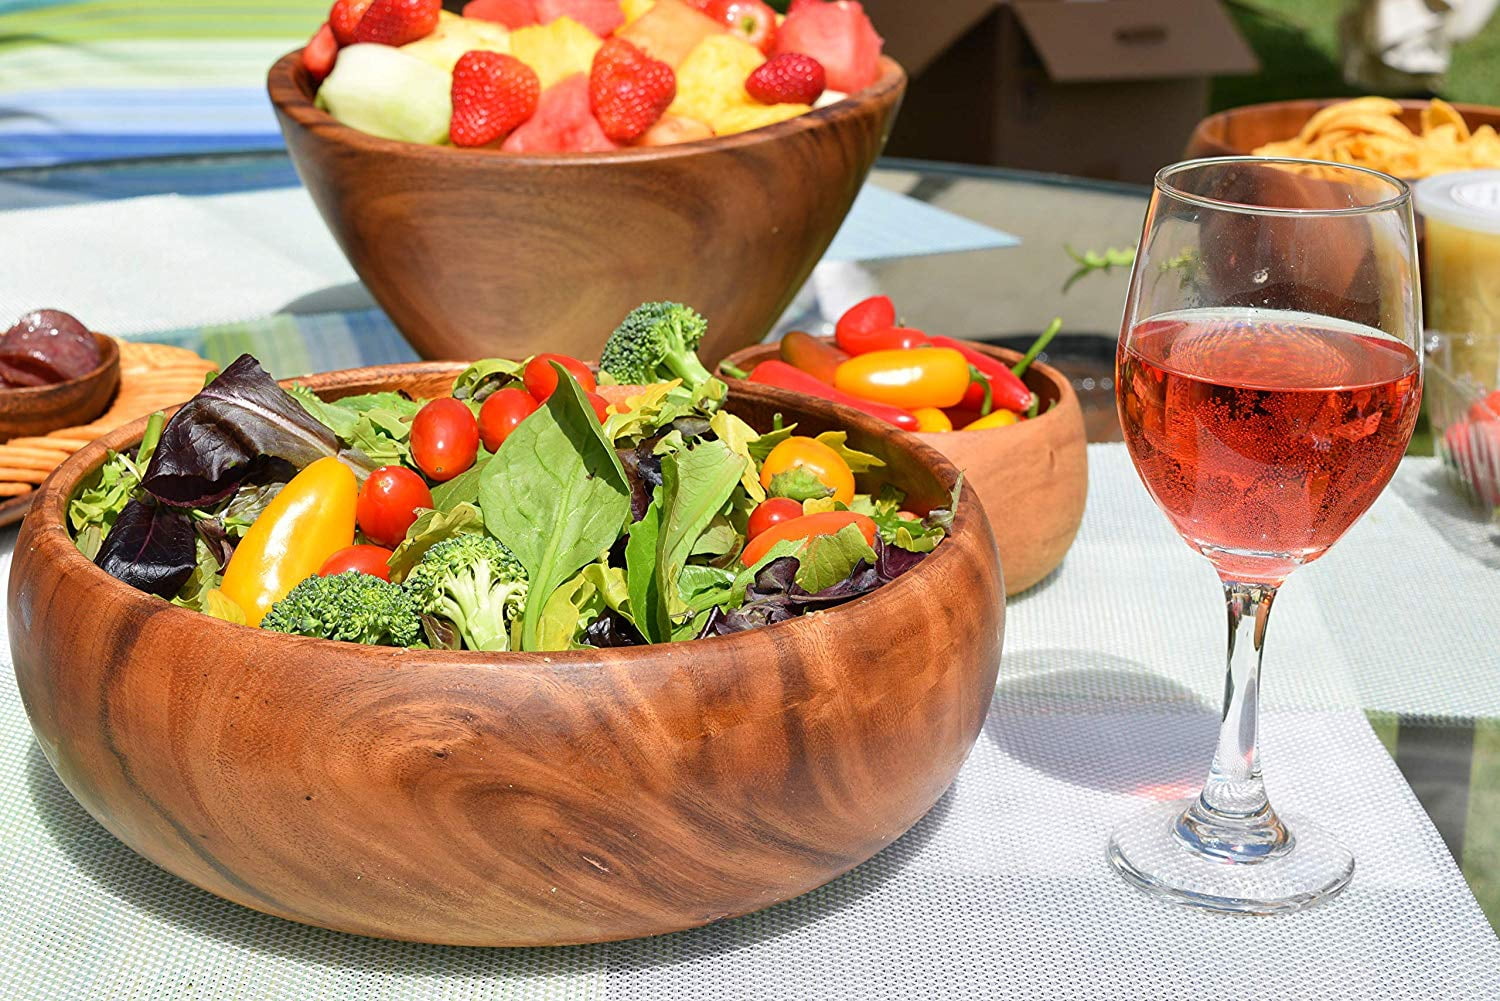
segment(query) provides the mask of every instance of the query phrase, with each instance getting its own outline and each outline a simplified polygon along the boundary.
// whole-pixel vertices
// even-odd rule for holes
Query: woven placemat
[[[62,462],[100,436],[144,416],[187,399],[202,387],[206,375],[218,365],[184,348],[161,344],[120,341],[120,385],[110,406],[103,414],[88,424],[60,429],[43,436],[18,437],[0,445],[0,526],[14,523],[23,515],[37,486]]]

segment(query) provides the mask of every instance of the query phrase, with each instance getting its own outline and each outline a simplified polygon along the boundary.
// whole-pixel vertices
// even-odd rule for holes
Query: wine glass
[[[1354,857],[1338,840],[1304,818],[1278,817],[1263,788],[1257,745],[1261,653],[1277,588],[1293,570],[1322,556],[1369,507],[1397,469],[1417,419],[1421,393],[1421,309],[1410,189],[1402,181],[1371,170],[1321,162],[1255,157],[1228,157],[1176,163],[1157,174],[1131,281],[1117,357],[1117,402],[1127,447],[1144,485],[1186,542],[1209,559],[1221,578],[1229,625],[1228,666],[1217,747],[1202,792],[1194,799],[1157,805],[1115,829],[1107,856],[1128,881],[1170,900],[1220,911],[1272,914],[1299,909],[1339,892],[1353,876]]]

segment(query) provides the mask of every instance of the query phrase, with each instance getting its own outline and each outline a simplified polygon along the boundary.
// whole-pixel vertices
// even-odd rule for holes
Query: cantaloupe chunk
[[[617,33],[653,57],[677,68],[692,51],[706,38],[717,35],[729,36],[723,25],[679,0],[658,0],[650,10],[631,21],[627,12],[628,24]]]

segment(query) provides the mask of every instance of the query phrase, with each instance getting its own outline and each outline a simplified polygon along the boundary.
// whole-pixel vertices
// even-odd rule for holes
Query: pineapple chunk
[[[811,110],[809,105],[789,103],[767,105],[754,104],[728,106],[709,123],[719,135],[726,135],[758,128],[801,115]]]
[[[419,40],[400,47],[401,51],[421,59],[446,72],[450,72],[465,52],[477,50],[506,53],[511,51],[511,32],[502,25],[474,18],[467,18],[445,11],[441,13],[438,27],[429,35]]]
[[[677,96],[668,110],[671,114],[706,122],[718,132],[723,133],[716,120],[730,108],[757,105],[743,88],[748,75],[764,62],[764,57],[756,47],[726,32],[709,36],[697,44],[677,68]]]
[[[590,30],[571,18],[561,17],[545,25],[524,27],[513,31],[510,36],[511,54],[527,64],[537,73],[542,88],[546,89],[558,81],[578,73],[589,74],[594,56],[603,41]]]
[[[655,0],[622,0],[622,7],[626,25],[634,22],[650,10],[654,6]]]

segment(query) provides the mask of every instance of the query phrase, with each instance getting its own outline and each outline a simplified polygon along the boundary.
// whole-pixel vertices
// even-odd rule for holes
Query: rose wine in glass
[[[1134,270],[1117,359],[1118,406],[1127,447],[1149,493],[1187,543],[1209,559],[1221,577],[1229,624],[1229,660],[1219,741],[1203,791],[1192,800],[1156,806],[1115,830],[1108,857],[1126,878],[1148,891],[1194,906],[1234,912],[1273,913],[1298,909],[1338,892],[1353,876],[1354,858],[1334,837],[1302,818],[1282,820],[1266,798],[1256,749],[1260,656],[1277,587],[1299,566],[1321,557],[1368,508],[1391,478],[1410,440],[1421,398],[1420,309],[1410,196],[1404,183],[1372,171],[1330,164],[1259,158],[1223,158],[1178,164],[1159,173]]]

